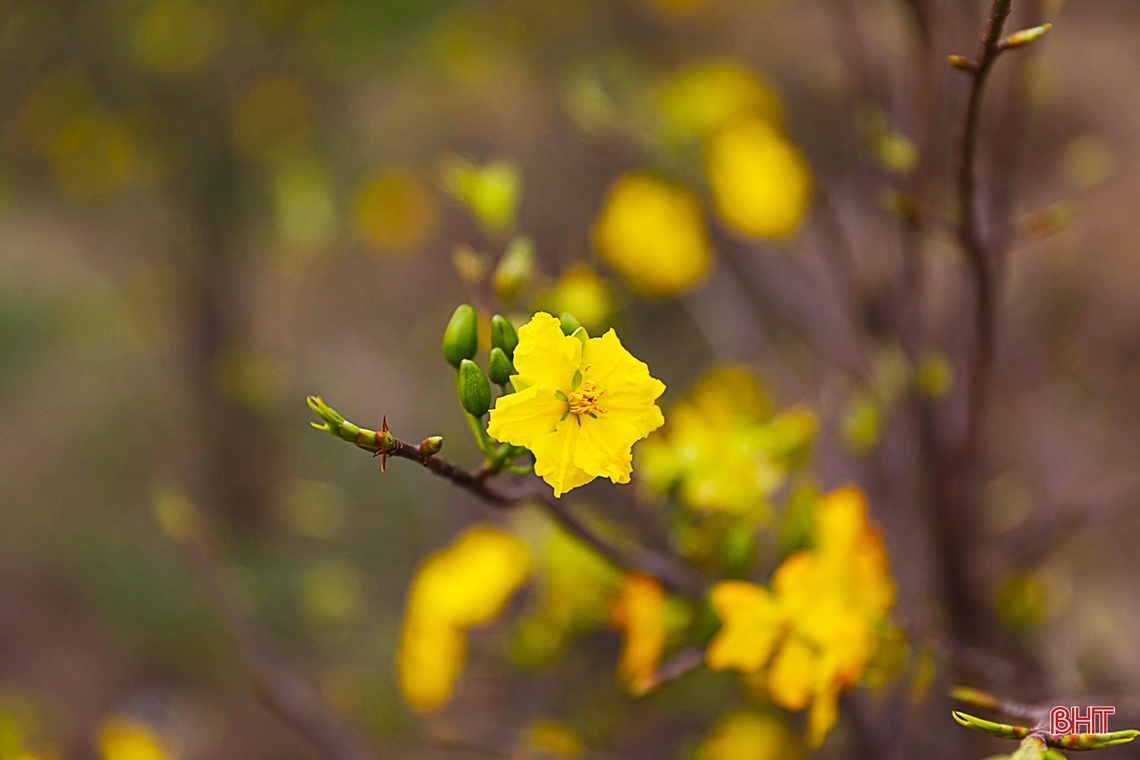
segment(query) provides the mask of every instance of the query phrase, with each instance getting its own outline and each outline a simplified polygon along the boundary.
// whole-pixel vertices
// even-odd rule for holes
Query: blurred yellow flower
[[[787,237],[796,231],[805,212],[810,198],[811,178],[808,166],[800,151],[771,124],[760,118],[751,117],[734,121],[711,138],[706,150],[706,171],[714,208],[729,228],[754,237],[775,239]]]
[[[686,68],[666,81],[656,93],[655,104],[670,128],[682,135],[703,138],[708,136],[738,117],[753,115],[777,125],[781,122],[781,105],[774,93],[757,75],[738,63],[731,61],[699,62]]]
[[[623,632],[625,639],[617,670],[618,679],[635,694],[642,691],[641,684],[653,674],[665,649],[666,637],[665,623],[666,601],[665,591],[657,581],[647,575],[633,574],[625,578],[620,595],[612,612],[613,623]]]
[[[309,91],[301,81],[291,77],[275,74],[262,76],[249,84],[240,96],[232,117],[231,128],[236,145],[246,156],[269,162],[292,158],[298,153],[315,128],[316,108]]]
[[[525,744],[515,756],[517,758],[528,758],[550,756],[568,758],[582,754],[585,750],[585,746],[581,738],[573,728],[563,723],[546,720],[532,722],[525,733]]]
[[[507,233],[514,225],[521,196],[522,177],[516,163],[506,160],[491,161],[480,165],[453,155],[444,158],[441,164],[442,184],[452,196],[470,210],[485,231],[495,234]]]
[[[559,279],[555,286],[541,301],[554,314],[570,313],[589,331],[597,330],[609,316],[612,310],[612,302],[606,287],[594,270],[587,266],[579,264],[568,269]]]
[[[696,285],[707,272],[712,258],[703,212],[697,198],[685,188],[644,173],[631,173],[620,178],[611,188],[593,230],[593,243],[600,256],[635,291],[647,297],[667,297],[676,295]]]
[[[498,615],[510,597],[530,576],[531,556],[526,544],[509,534],[487,526],[478,525],[469,529],[451,546],[428,557],[421,565],[409,591],[397,664],[399,684],[405,699],[414,709],[426,712],[435,711],[446,703],[465,660],[467,628],[489,623]]]
[[[176,756],[164,743],[163,739],[156,730],[147,724],[127,716],[112,716],[102,721],[97,729],[96,742],[102,760],[170,760]]]
[[[302,600],[305,611],[313,620],[323,623],[349,622],[360,616],[364,603],[363,583],[358,569],[345,561],[327,561],[313,566],[306,571],[301,579]]]
[[[435,227],[438,214],[436,202],[429,187],[414,170],[406,167],[393,166],[378,169],[364,181],[356,197],[355,206],[355,221],[361,238],[377,251],[387,255],[408,255],[425,243]]]
[[[794,760],[802,755],[800,744],[784,723],[775,716],[758,714],[753,712],[736,712],[723,717],[703,740],[696,753],[697,760]]]
[[[895,588],[888,571],[888,557],[877,530],[867,522],[865,497],[855,487],[846,487],[828,494],[818,503],[814,517],[816,547],[790,555],[773,574],[771,591],[744,581],[728,581],[716,584],[709,599],[724,624],[706,651],[706,663],[712,669],[732,669],[754,674],[771,660],[767,680],[769,694],[775,703],[791,711],[808,708],[808,745],[817,747],[836,720],[838,694],[854,685],[868,666],[876,646],[875,629],[893,605]]]
[[[675,491],[680,502],[694,511],[739,514],[761,519],[767,514],[767,499],[783,485],[791,468],[801,465],[814,438],[815,418],[807,409],[797,408],[772,416],[767,399],[750,374],[741,368],[727,367],[712,372],[698,382],[684,400],[670,409],[669,422],[661,432],[638,449],[638,463],[642,481],[649,490],[663,494]]]
[[[222,45],[226,34],[225,20],[215,6],[191,0],[159,0],[150,4],[134,27],[133,46],[135,58],[148,69],[167,76],[185,75],[197,71],[213,57]]]
[[[552,486],[557,497],[598,477],[609,477],[613,483],[629,483],[632,466],[631,446],[662,425],[665,419],[655,402],[666,386],[649,374],[649,367],[632,356],[622,345],[612,329],[601,337],[583,340],[563,334],[559,320],[540,311],[519,330],[519,342],[513,357],[517,374],[510,378],[516,392],[499,398],[491,412],[488,433],[497,440],[529,448],[536,458],[535,472]]]

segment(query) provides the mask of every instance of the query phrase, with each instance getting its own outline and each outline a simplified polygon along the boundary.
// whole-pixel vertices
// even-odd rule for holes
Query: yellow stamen
[[[598,401],[605,392],[604,388],[600,390],[593,381],[586,380],[581,383],[580,387],[569,395],[568,400],[570,412],[577,415],[603,413],[606,410],[598,405]]]

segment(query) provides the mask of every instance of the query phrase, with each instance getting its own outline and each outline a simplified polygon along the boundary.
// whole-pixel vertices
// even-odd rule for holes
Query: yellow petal
[[[596,477],[606,477],[615,483],[629,483],[632,467],[631,446],[643,436],[635,427],[621,419],[613,417],[609,411],[594,418],[587,416],[578,417],[581,428],[574,454],[574,464],[585,472]],[[572,415],[568,422],[574,420]]]
[[[766,663],[782,627],[782,617],[776,600],[766,589],[746,581],[725,581],[715,585],[710,594],[710,604],[723,622],[722,627],[707,649],[705,658],[707,666],[714,670],[734,669],[747,673],[756,672]]]
[[[804,709],[808,705],[817,676],[818,658],[812,648],[805,642],[797,638],[790,638],[781,648],[773,660],[768,677],[769,694],[776,704],[789,710],[796,711]]]
[[[596,475],[588,473],[576,465],[574,456],[581,429],[576,415],[569,415],[559,423],[554,431],[538,437],[529,448],[535,456],[535,473],[550,485],[554,490],[555,497],[559,497],[570,490],[587,483],[594,479]]]
[[[582,354],[583,377],[606,389],[600,405],[605,408],[607,416],[619,417],[634,427],[639,433],[638,438],[644,437],[664,423],[664,417],[655,402],[665,389],[665,385],[650,375],[648,365],[635,358],[622,344],[612,329],[599,338],[592,338],[587,342]]]
[[[497,440],[515,445],[528,447],[541,436],[552,432],[567,409],[567,402],[557,398],[553,388],[543,385],[534,385],[519,392],[499,397],[490,413],[488,433]]]
[[[421,712],[432,712],[444,706],[450,698],[454,683],[462,669],[466,651],[466,637],[463,631],[443,623],[414,618],[407,618],[404,625],[400,648],[397,655],[397,670],[399,687],[406,702],[414,709]]]
[[[519,329],[519,343],[515,350],[513,360],[516,371],[525,386],[541,386],[567,394],[571,392],[574,375],[579,369],[581,361],[582,343],[577,339],[563,334],[559,320],[544,312],[537,312],[530,321]]]
[[[824,553],[849,551],[859,539],[867,524],[866,515],[867,507],[865,498],[857,487],[847,486],[831,492],[822,498],[816,508],[814,520],[819,551]]]
[[[635,574],[626,577],[618,602],[614,610],[615,623],[626,634],[618,669],[618,676],[622,682],[636,691],[639,684],[653,674],[664,650],[666,641],[665,621],[666,595],[661,585],[647,575]]]
[[[839,689],[836,683],[832,682],[827,684],[814,695],[808,717],[807,745],[812,749],[818,748],[822,743],[827,733],[836,722],[838,717],[838,702]]]

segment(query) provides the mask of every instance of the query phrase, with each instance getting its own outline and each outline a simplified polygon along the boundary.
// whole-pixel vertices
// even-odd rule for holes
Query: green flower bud
[[[577,339],[585,346],[590,336],[584,327],[579,327],[571,333],[571,336]]]
[[[563,313],[560,317],[561,328],[564,334],[568,336],[573,335],[581,326],[580,322],[572,315],[568,313]]]
[[[442,448],[444,439],[440,436],[431,436],[423,440],[417,448],[419,454],[423,459],[436,455]]]
[[[499,346],[492,349],[488,362],[488,372],[491,382],[501,386],[506,384],[514,371],[513,365],[505,352]]]
[[[491,322],[491,347],[501,349],[508,359],[513,359],[513,353],[518,344],[518,335],[512,323],[501,315],[493,315]]]
[[[459,366],[458,386],[460,401],[465,411],[475,417],[480,418],[487,413],[491,404],[491,389],[487,378],[482,369],[474,362],[469,359],[463,359]]]
[[[471,306],[464,304],[458,307],[453,314],[444,332],[443,345],[443,354],[445,359],[454,366],[458,367],[463,360],[470,359],[475,356],[478,346],[478,335],[477,316],[475,310]]]

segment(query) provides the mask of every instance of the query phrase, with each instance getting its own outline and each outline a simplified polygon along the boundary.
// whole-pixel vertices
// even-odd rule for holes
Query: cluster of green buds
[[[959,711],[953,711],[952,716],[957,723],[972,730],[1002,739],[1020,741],[1018,749],[1007,757],[1011,760],[1064,760],[1064,755],[1058,750],[1071,750],[1080,751],[1097,750],[1130,743],[1140,736],[1140,731],[1133,729],[1104,733],[1087,733],[1062,735],[1050,733],[1047,718],[1049,710],[1008,703],[981,691],[965,688],[956,688],[950,693],[953,698],[982,708],[1014,713],[1028,717],[1037,716],[1036,726],[1031,727],[993,722]]]
[[[524,449],[506,444],[497,444],[487,436],[484,420],[492,404],[492,383],[498,387],[501,395],[506,395],[514,391],[509,378],[515,374],[512,361],[518,342],[518,335],[512,323],[502,315],[493,315],[491,322],[491,347],[485,370],[476,362],[479,347],[478,334],[478,315],[473,307],[464,303],[455,310],[444,332],[442,348],[444,358],[454,369],[458,397],[474,439],[486,459],[486,468],[492,471],[506,469],[513,472],[530,472],[534,462],[524,465],[515,465],[514,460],[528,452]]]

